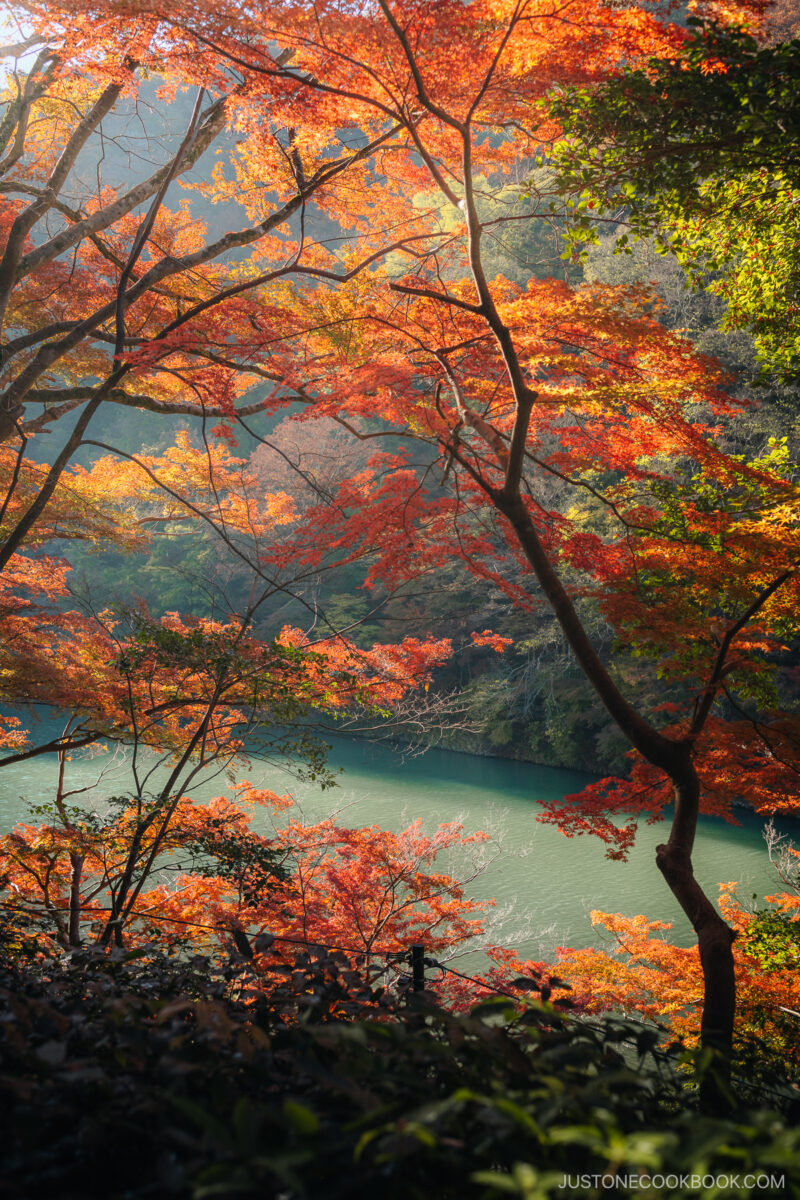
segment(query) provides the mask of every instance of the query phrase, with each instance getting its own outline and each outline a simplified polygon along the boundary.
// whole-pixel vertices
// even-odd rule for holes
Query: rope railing
[[[300,939],[270,933],[268,935],[270,941],[336,951],[360,957],[378,958],[388,962],[410,961],[417,969],[415,982],[419,981],[421,975],[422,988],[417,990],[424,990],[424,969],[429,966],[517,1002],[522,998],[481,978],[465,974],[433,958],[424,956],[424,943],[412,943],[406,951],[369,950],[331,944],[316,940]],[[132,918],[144,918],[155,922],[162,921],[221,934],[234,935],[239,931],[233,926],[215,926],[150,912],[132,914]],[[19,906],[0,900],[0,908],[20,913],[26,916],[45,916],[50,912],[71,912],[70,908],[51,905],[44,912],[37,914]],[[107,909],[82,907],[82,913],[106,914]]]
[[[406,950],[374,950],[352,946],[336,946],[330,942],[311,941],[304,937],[292,937],[269,933],[272,942],[284,942],[293,946],[306,946],[314,949],[337,950],[343,954],[352,954],[364,958],[383,959],[387,961],[407,959],[417,945],[425,949],[425,944],[412,942]],[[147,912],[131,912],[130,919],[143,919],[175,925],[184,925],[192,929],[202,929],[215,934],[235,935],[238,931],[234,925],[206,925],[200,922],[180,917],[168,917],[166,913]],[[482,979],[455,970],[437,959],[425,958],[423,966],[434,967],[472,983],[516,1001],[519,997]],[[26,917],[46,917],[53,912],[72,912],[71,908],[51,904],[43,912],[37,912],[0,900],[0,907],[12,912],[22,913]],[[94,908],[83,905],[79,912],[97,914],[102,917],[108,912],[107,908]]]
[[[295,938],[270,933],[271,940],[292,944],[338,951],[364,957],[388,958],[399,953],[406,955],[409,951],[378,951],[330,944],[312,940]],[[147,911],[130,913],[128,920],[142,919],[158,922],[162,922],[200,929],[218,934],[231,935],[236,932],[235,926],[215,926]],[[53,912],[71,912],[71,908],[51,905],[43,911],[38,913],[0,900],[0,907],[31,917],[44,917]],[[104,908],[93,908],[82,905],[80,913],[104,915],[109,911]]]
[[[425,967],[434,968],[518,1003],[522,998],[484,979],[461,972],[431,957],[426,957],[424,943],[413,943],[404,951],[372,950],[344,946],[274,934],[266,933],[271,943],[276,942],[340,952],[358,957],[382,959],[386,964],[406,962],[410,963],[412,971],[411,981],[414,992],[425,990]],[[151,912],[130,914],[132,918],[140,918],[156,922],[165,922],[230,936],[242,935],[250,950],[249,958],[254,956],[247,937],[232,924],[228,926],[216,926]],[[28,909],[0,900],[0,908],[21,913],[26,916],[45,916],[50,912],[71,912],[69,907],[50,906],[41,913],[31,913]],[[601,1032],[605,1031],[602,1024],[584,1016],[579,1016],[580,1023]],[[626,1021],[651,1029],[659,1028],[641,1018],[625,1017]],[[83,907],[81,912],[104,915],[108,909]],[[777,1096],[782,1095],[769,1088],[759,1087],[762,1092]],[[800,1017],[800,1013],[775,1005],[780,1010]],[[738,1082],[749,1085],[748,1081],[737,1077]]]
[[[270,941],[340,952],[359,957],[377,958],[389,962],[409,961],[415,970],[414,977],[415,990],[425,990],[424,971],[426,967],[434,968],[517,1002],[522,998],[483,979],[466,974],[446,965],[435,958],[424,957],[424,943],[412,943],[403,951],[375,950],[330,944],[316,940],[294,938],[269,932]],[[147,911],[132,913],[130,919],[142,919],[173,924],[236,937],[237,931],[241,937],[244,932],[232,926],[215,926]],[[0,900],[0,907],[26,916],[44,917],[53,912],[72,912],[70,907],[51,905],[39,913]],[[82,906],[81,913],[103,915],[107,913],[107,909]]]
[[[400,951],[368,950],[268,933],[270,944],[277,942],[350,954],[357,957],[382,959],[387,964],[409,962],[412,970],[410,981],[415,992],[425,990],[425,967],[434,968],[518,1003],[523,998],[478,977],[469,975],[424,954],[425,948],[423,943],[412,943],[408,949]],[[234,926],[216,926],[151,912],[130,914],[132,918],[141,918],[155,922],[165,922],[230,936],[236,937],[237,932],[250,944],[245,934]],[[70,912],[71,908],[51,905],[41,913],[31,913],[28,909],[0,900],[0,908],[19,913],[25,916],[45,916],[51,912]],[[582,1015],[577,1018],[580,1023],[602,1033],[607,1031],[601,1023]],[[626,1021],[651,1029],[659,1028],[641,1018],[625,1017]],[[784,1095],[764,1085],[757,1085],[758,1092],[785,1099]],[[107,913],[107,909],[82,907],[81,912],[103,915]],[[749,1080],[736,1076],[736,1083],[750,1087],[754,1086]],[[800,1017],[794,1010],[775,1005],[780,1010]]]

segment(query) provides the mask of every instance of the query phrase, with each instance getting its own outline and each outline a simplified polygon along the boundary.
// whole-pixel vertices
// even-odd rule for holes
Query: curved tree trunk
[[[675,770],[669,772],[674,784],[675,808],[669,840],[656,848],[656,863],[664,878],[696,932],[704,985],[700,1040],[702,1049],[710,1052],[710,1060],[700,1076],[700,1097],[703,1108],[713,1111],[726,1110],[731,1104],[730,1075],[736,996],[735,972],[732,948],[735,934],[713,905],[695,878],[691,859],[699,812],[700,787],[688,744],[676,745]]]
[[[701,1105],[708,1111],[723,1111],[731,1106],[730,1075],[736,991],[732,945],[735,934],[714,907],[693,874],[692,857],[699,813],[700,785],[692,759],[693,739],[676,740],[665,737],[640,715],[620,693],[588,637],[578,615],[545,550],[519,494],[510,497],[496,491],[491,494],[497,507],[508,519],[521,546],[586,677],[621,731],[647,762],[664,771],[674,785],[675,808],[669,840],[657,848],[656,864],[696,932],[704,984],[704,995],[701,1022],[701,1048],[710,1051],[710,1064],[700,1074]]]

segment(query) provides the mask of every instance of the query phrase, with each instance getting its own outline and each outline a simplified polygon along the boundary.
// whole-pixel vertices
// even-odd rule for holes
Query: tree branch
[[[796,564],[783,572],[764,588],[744,613],[728,629],[722,639],[710,678],[704,689],[689,730],[689,737],[695,739],[702,730],[725,674],[725,660],[733,642],[738,635],[775,592],[796,573],[798,566]]]

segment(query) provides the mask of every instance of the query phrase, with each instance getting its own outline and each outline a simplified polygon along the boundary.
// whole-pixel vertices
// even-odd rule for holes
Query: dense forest
[[[797,467],[800,357],[798,20],[788,4],[698,2],[677,18],[671,5],[440,0],[155,6],[66,0],[12,7],[4,25],[0,269],[0,769],[49,756],[54,795],[0,840],[0,1085],[14,1109],[4,1194],[76,1196],[393,1196],[798,1195],[800,851],[767,825],[776,895],[746,903],[731,884],[708,896],[691,860],[699,815],[796,816],[800,791],[800,536]],[[488,905],[469,896],[488,838],[457,823],[395,832],[306,819],[286,796],[247,782],[248,761],[265,756],[328,788],[330,731],[581,768],[595,777],[579,794],[541,804],[540,819],[626,859],[641,821],[666,822],[652,880],[671,891],[698,938],[691,950],[671,946],[657,917],[594,913],[610,948],[556,950],[537,963],[489,937]],[[126,783],[97,807],[73,773],[85,761],[124,763]],[[480,946],[485,969],[455,970],[454,952]],[[208,803],[191,795],[208,778],[222,793]]]

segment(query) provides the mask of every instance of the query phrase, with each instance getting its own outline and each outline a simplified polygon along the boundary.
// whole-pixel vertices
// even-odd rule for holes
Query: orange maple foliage
[[[126,946],[148,948],[162,943],[229,952],[235,931],[246,931],[258,949],[260,935],[269,934],[269,950],[258,950],[256,964],[265,986],[306,947],[323,946],[343,951],[363,977],[398,983],[411,944],[422,943],[445,964],[474,946],[486,950],[493,962],[477,982],[462,972],[429,981],[441,1000],[457,1010],[541,967],[486,942],[486,918],[494,902],[470,900],[465,893],[466,883],[480,868],[467,860],[465,880],[437,869],[437,856],[455,849],[468,853],[489,838],[484,834],[465,834],[463,826],[451,822],[426,835],[419,820],[397,835],[374,826],[352,830],[330,819],[311,824],[291,815],[292,799],[240,782],[234,801],[222,796],[199,806],[183,795],[174,807],[167,831],[160,836],[157,822],[144,826],[141,798],[99,817],[73,810],[60,795],[51,825],[21,825],[0,839],[3,905],[11,921],[25,915],[28,931],[39,928],[45,940],[67,947],[102,938],[116,910],[112,898],[118,894],[129,859],[130,845],[141,830],[138,851],[143,859],[155,850],[146,887],[139,889],[122,923]],[[254,807],[271,810],[273,830],[268,837],[252,831]]]
[[[559,949],[556,969],[572,985],[575,1004],[587,1013],[616,1012],[639,1014],[665,1026],[664,1041],[679,1039],[689,1048],[697,1045],[700,1029],[698,1010],[703,994],[703,975],[697,947],[682,948],[669,943],[670,923],[595,911],[590,915],[594,925],[612,934],[616,944],[611,953],[600,949]],[[763,964],[748,944],[747,936],[754,919],[735,896],[736,882],[720,885],[720,908],[738,936],[733,948],[737,977],[736,1037],[760,1048],[760,1052],[795,1068],[800,1067],[800,1049],[796,1035],[797,1013],[800,1009],[800,980],[795,965],[773,967]],[[768,899],[795,910],[797,897],[786,893]]]

